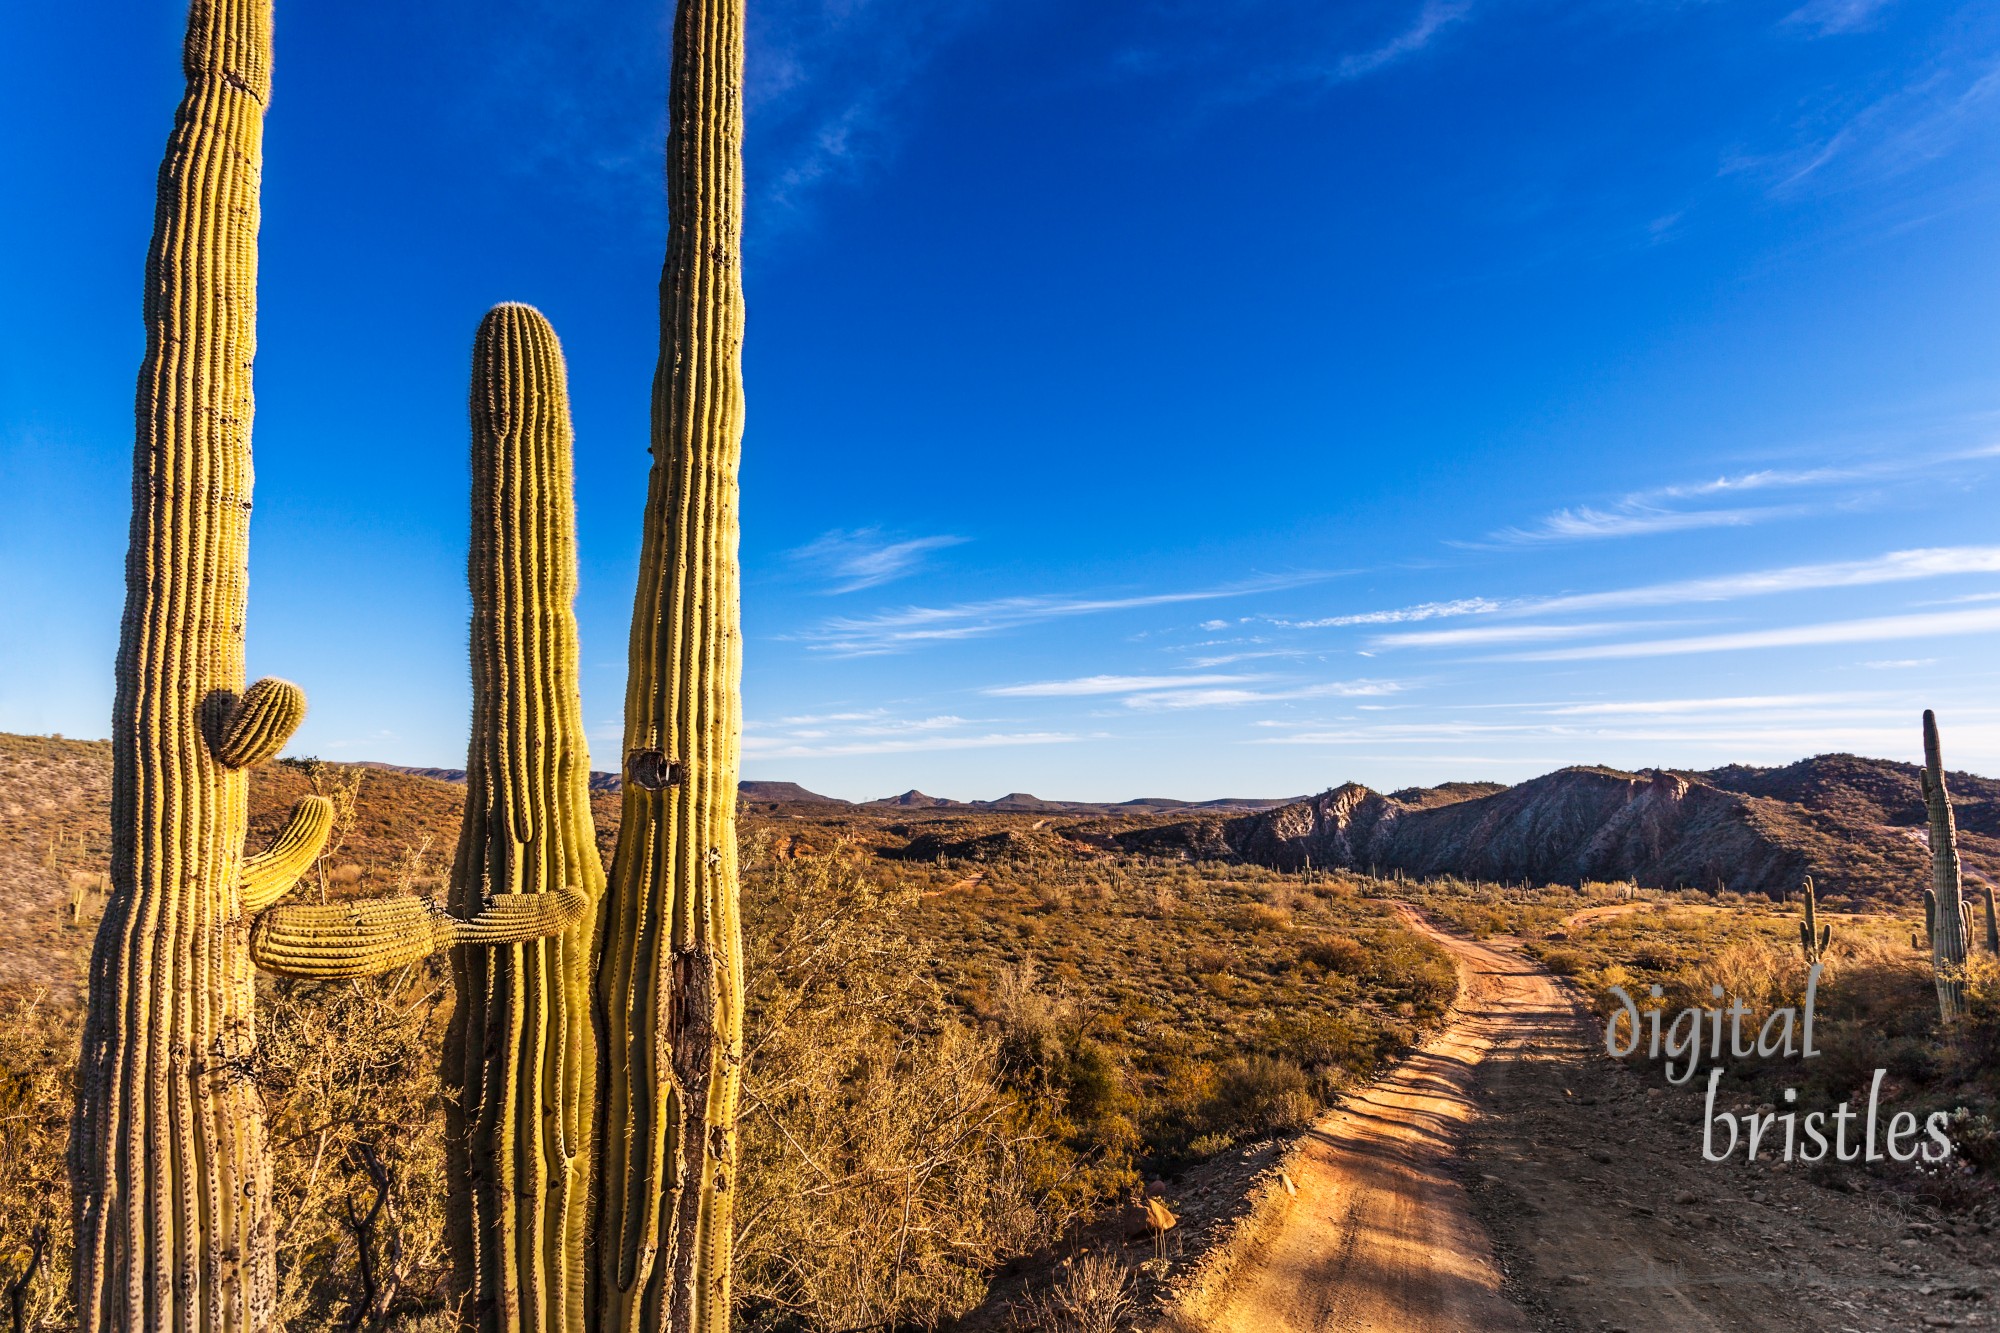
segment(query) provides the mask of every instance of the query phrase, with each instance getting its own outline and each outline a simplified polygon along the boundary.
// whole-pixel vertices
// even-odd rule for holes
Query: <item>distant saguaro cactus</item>
[[[252,970],[247,938],[251,915],[288,889],[324,844],[332,811],[316,797],[299,803],[290,826],[264,854],[245,857],[247,770],[277,753],[304,714],[298,687],[273,679],[243,688],[261,133],[271,67],[270,0],[194,0],[182,55],[186,84],[160,170],[144,297],[145,350],[138,382],[131,522],[113,718],[111,887],[93,953],[70,1158],[76,1226],[74,1274],[77,1325],[84,1330],[242,1330],[268,1327],[275,1303],[274,1229],[261,1105],[249,1075],[254,1053]]]
[[[1926,709],[1923,715],[1924,768],[1920,777],[1927,808],[1930,846],[1932,857],[1932,885],[1925,893],[1926,919],[1941,1017],[1948,1023],[1963,1016],[1965,1000],[1965,963],[1970,943],[1969,914],[1963,897],[1954,818],[1944,772],[1938,728],[1934,712]]]
[[[742,970],[735,819],[741,722],[737,480],[743,417],[741,284],[743,0],[679,0],[673,36],[666,168],[669,237],[660,290],[662,341],[653,389],[652,456],[626,696],[621,823],[600,918],[595,995],[601,1065],[589,1258],[592,1329],[724,1333],[730,1321],[731,1203],[736,1187],[735,1107],[740,1079]]]
[[[471,548],[473,725],[467,763],[467,802],[451,883],[453,911],[467,915],[507,902],[567,895],[594,908],[605,879],[594,840],[579,686],[571,426],[561,348],[545,317],[529,306],[504,303],[483,318],[474,341],[470,403],[472,444]],[[446,1054],[448,1145],[451,1156],[449,1226],[463,1327],[490,1330],[578,1333],[584,1328],[584,1236],[596,1063],[590,1012],[591,915],[580,910],[575,926],[559,935],[506,949],[460,948],[452,952],[457,998]]]
[[[1819,926],[1817,922],[1815,885],[1809,875],[1804,881],[1803,890],[1804,916],[1799,927],[1804,958],[1808,966],[1821,962],[1830,943],[1831,925]]]

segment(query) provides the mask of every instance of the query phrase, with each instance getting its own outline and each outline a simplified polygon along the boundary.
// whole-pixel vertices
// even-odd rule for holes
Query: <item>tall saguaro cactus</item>
[[[506,303],[487,313],[475,338],[472,371],[472,537],[471,548],[473,723],[467,763],[467,802],[451,884],[453,913],[466,916],[507,895],[581,894],[594,905],[604,886],[589,804],[588,757],[579,696],[575,537],[570,420],[560,344],[545,318],[531,307]],[[560,935],[503,948],[460,947],[452,952],[457,995],[446,1059],[451,1154],[450,1231],[464,1327],[490,1330],[580,1333],[584,1327],[584,1234],[596,1058],[590,1015],[591,916]]]
[[[322,800],[302,801],[289,828],[264,855],[245,857],[247,769],[277,753],[303,716],[304,696],[291,684],[268,679],[244,690],[244,632],[252,468],[250,448],[261,133],[271,68],[270,0],[193,0],[184,49],[185,88],[159,174],[155,224],[145,270],[146,347],[138,380],[132,514],[114,704],[111,891],[94,949],[71,1154],[77,1245],[74,1271],[78,1325],[85,1330],[251,1330],[269,1326],[275,1300],[274,1234],[261,1107],[248,1072],[254,1050],[249,917],[289,888],[323,845],[331,813]]]
[[[740,357],[743,321],[741,276],[743,0],[679,0],[673,35],[666,177],[669,237],[660,290],[662,341],[653,389],[652,454],[626,700],[621,823],[599,925],[596,1002],[602,1066],[594,1172],[595,1222],[589,1249],[593,1329],[723,1333],[729,1323],[731,1214],[736,1158],[735,1111],[741,1064],[741,968],[735,816],[740,730],[740,643],[737,478],[743,415]]]
[[[1820,926],[1817,920],[1815,884],[1809,875],[1804,881],[1803,889],[1804,915],[1799,925],[1800,937],[1805,961],[1808,966],[1822,962],[1831,940],[1831,925]]]
[[[1938,729],[1934,713],[1926,709],[1923,715],[1924,768],[1920,779],[1927,807],[1930,849],[1932,854],[1932,884],[1925,897],[1935,979],[1941,1016],[1948,1023],[1963,1015],[1965,999],[1964,970],[1970,939],[1969,913],[1963,897],[1954,818],[1945,779]]]

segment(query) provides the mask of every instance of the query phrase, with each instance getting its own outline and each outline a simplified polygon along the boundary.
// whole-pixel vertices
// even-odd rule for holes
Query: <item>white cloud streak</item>
[[[1088,597],[1053,595],[1009,597],[937,607],[909,607],[867,617],[833,617],[799,636],[814,651],[841,658],[883,655],[941,643],[981,637],[1048,621],[1152,607],[1224,599],[1302,586],[1335,577],[1332,573],[1315,572],[1248,580],[1215,588],[1120,597]]]
[[[887,540],[878,526],[849,531],[836,529],[789,553],[794,561],[823,572],[836,583],[829,591],[840,595],[879,586],[916,572],[931,552],[964,543],[965,537],[939,535],[900,540]]]
[[[1503,660],[1526,661],[1564,661],[1605,660],[1957,636],[2000,631],[2000,607],[1975,610],[1882,617],[1681,638],[1583,646],[1507,655]]]
[[[1421,631],[1376,636],[1369,641],[1372,648],[1452,647],[1555,640],[1606,635],[1642,628],[1656,628],[1660,622],[1639,622],[1619,621],[1564,624],[1517,624],[1489,625],[1451,630]]]
[[[1577,506],[1560,509],[1527,526],[1509,527],[1490,534],[1489,540],[1514,545],[1615,538],[1724,527],[1737,527],[1809,514],[1836,501],[1828,496],[1810,504],[1743,505],[1738,498],[1752,493],[1778,490],[1821,491],[1845,487],[1852,501],[1862,483],[1902,479],[1918,473],[1994,456],[1994,446],[1983,445],[1923,455],[1867,460],[1843,466],[1798,469],[1770,468],[1698,482],[1667,485],[1629,494],[1604,506]],[[1693,507],[1689,502],[1727,501],[1722,507]]]
[[[1505,600],[1480,597],[1418,604],[1410,607],[1306,620],[1273,619],[1266,622],[1280,628],[1303,629],[1396,623],[1472,615],[1512,618],[1723,602],[1750,597],[1882,585],[1969,574],[2000,573],[2000,545],[1906,549],[1867,559],[1783,567],[1580,594]],[[1478,641],[1478,634],[1469,630],[1382,636],[1374,642],[1392,646],[1429,646]],[[1219,666],[1231,658],[1202,658],[1196,665]],[[1959,600],[1989,599],[1995,595],[1981,592]]]
[[[987,688],[981,692],[990,696],[1046,698],[1059,697],[1085,697],[1193,687],[1243,684],[1264,678],[1252,675],[1157,676],[1097,675],[1067,680],[1047,681]]]
[[[1473,10],[1469,0],[1453,0],[1444,4],[1437,0],[1427,0],[1407,28],[1373,49],[1352,53],[1342,58],[1327,75],[1329,82],[1346,82],[1361,78],[1423,50],[1446,28],[1466,17]]]
[[[2000,573],[2000,545],[1901,550],[1870,559],[1795,566],[1650,585],[1627,589],[1523,601],[1507,608],[1511,614],[1557,614],[1617,608],[1672,605],[1733,600],[1744,597],[1886,584],[1973,573]]]
[[[1269,622],[1283,628],[1308,629],[1409,622],[1501,611],[1506,603],[1477,597],[1451,601],[1425,603],[1403,608],[1304,620],[1274,620]]]
[[[1083,738],[1074,734],[1055,732],[1021,732],[823,741],[812,738],[744,738],[745,759],[823,758],[1030,746],[1071,743]]]
[[[1227,707],[1308,699],[1377,697],[1397,693],[1404,687],[1398,682],[1375,680],[1354,680],[1257,690],[1224,688],[1165,690],[1133,695],[1122,700],[1127,707],[1139,711],[1161,711]]]

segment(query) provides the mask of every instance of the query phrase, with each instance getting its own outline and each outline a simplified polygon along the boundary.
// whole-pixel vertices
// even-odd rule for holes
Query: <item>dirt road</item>
[[[1459,960],[1464,988],[1458,1020],[1390,1076],[1343,1103],[1303,1140],[1284,1164],[1297,1193],[1272,1201],[1189,1294],[1178,1316],[1183,1326],[1209,1333],[1460,1330],[1830,1330],[1862,1331],[1991,1326],[1978,1302],[1995,1257],[1993,1240],[1951,1220],[1895,1212],[1875,1201],[1810,1184],[1797,1169],[1706,1164],[1698,1151],[1699,1102],[1661,1092],[1594,1050],[1597,1034],[1559,983],[1503,940],[1475,943],[1405,910],[1411,925],[1441,942]]]
[[[1197,1328],[1292,1333],[1333,1329],[1377,1330],[1438,1329],[1528,1330],[1533,1326],[1503,1292],[1504,1277],[1451,1162],[1475,1109],[1471,1072],[1517,1020],[1522,998],[1491,949],[1451,938],[1462,971],[1461,1019],[1400,1066],[1319,1122],[1285,1167],[1298,1193],[1251,1238],[1214,1290],[1191,1300],[1187,1320]],[[1404,909],[1413,927],[1432,931],[1414,912]]]

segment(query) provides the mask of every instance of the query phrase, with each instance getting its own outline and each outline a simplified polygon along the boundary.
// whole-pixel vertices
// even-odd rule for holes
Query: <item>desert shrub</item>
[[[1270,1022],[1266,1042],[1280,1057],[1294,1061],[1309,1074],[1316,1096],[1324,1101],[1356,1075],[1371,1071],[1385,1054],[1385,1031],[1360,1013],[1316,1010],[1288,1014]]]
[[[1318,1108],[1303,1070],[1289,1059],[1253,1055],[1232,1059],[1220,1067],[1216,1090],[1204,1117],[1215,1130],[1246,1136],[1298,1128],[1310,1123]]]
[[[65,1162],[75,1064],[81,1036],[81,1013],[37,995],[0,995],[0,1289],[19,1281],[34,1261],[35,1236],[42,1237],[40,1261],[24,1291],[25,1330],[59,1330],[73,1326],[70,1296],[71,1216]]]
[[[279,1313],[285,1326],[296,1330],[345,1329],[364,1310],[370,1326],[440,1313],[448,1302],[449,1260],[444,1251],[446,1170],[440,1061],[452,996],[442,960],[435,959],[387,977],[328,983],[266,979],[259,996],[259,1086],[266,1100],[279,1228]],[[362,1281],[361,1246],[368,1246],[372,1290]]]
[[[1950,1122],[1948,1133],[1959,1155],[1977,1169],[1992,1174],[2000,1165],[2000,1128],[1989,1115],[1958,1108],[1954,1113]]]
[[[1324,934],[1307,943],[1299,952],[1302,959],[1327,971],[1349,976],[1361,975],[1369,969],[1371,961],[1369,951],[1359,940],[1345,934]]]
[[[1135,1311],[1132,1269],[1120,1255],[1098,1252],[1070,1258],[1061,1265],[1053,1281],[1044,1290],[1027,1298],[1012,1311],[1012,1326],[1021,1333],[1113,1333],[1125,1327]]]
[[[1199,975],[1227,972],[1235,960],[1233,953],[1227,949],[1211,944],[1198,945],[1187,954],[1187,968],[1192,973]]]
[[[1263,902],[1241,903],[1230,911],[1225,918],[1228,924],[1238,929],[1248,931],[1279,930],[1289,928],[1292,920],[1291,911]]]
[[[1038,966],[1032,955],[1026,955],[1015,962],[997,967],[989,987],[990,1011],[999,1030],[1001,1054],[1009,1066],[1017,1070],[1046,1069],[1058,1061],[1066,1030],[1076,1026],[1076,1007],[1064,992],[1049,993],[1038,986]]]
[[[1373,942],[1370,951],[1376,982],[1405,996],[1419,1021],[1432,1021],[1444,1014],[1458,996],[1458,971],[1450,955],[1433,942],[1400,929],[1381,933]]]
[[[1051,1191],[1075,1166],[1055,1143],[1065,1127],[1040,1116],[1002,1083],[1003,1040],[1029,1058],[1062,1051],[1059,1007],[1036,989],[1034,964],[1026,959],[997,979],[995,1006],[1007,1015],[1008,1038],[984,1036],[961,1019],[938,987],[927,951],[897,927],[913,895],[876,886],[847,862],[808,857],[754,867],[745,890],[747,1031],[737,1223],[737,1282],[741,1327],[760,1330],[932,1326],[970,1307],[984,1294],[987,1272],[1000,1259],[1039,1244],[1070,1219]]]
[[[1589,958],[1578,949],[1557,946],[1541,948],[1538,952],[1539,961],[1551,972],[1559,976],[1573,977],[1586,970],[1590,964]]]

